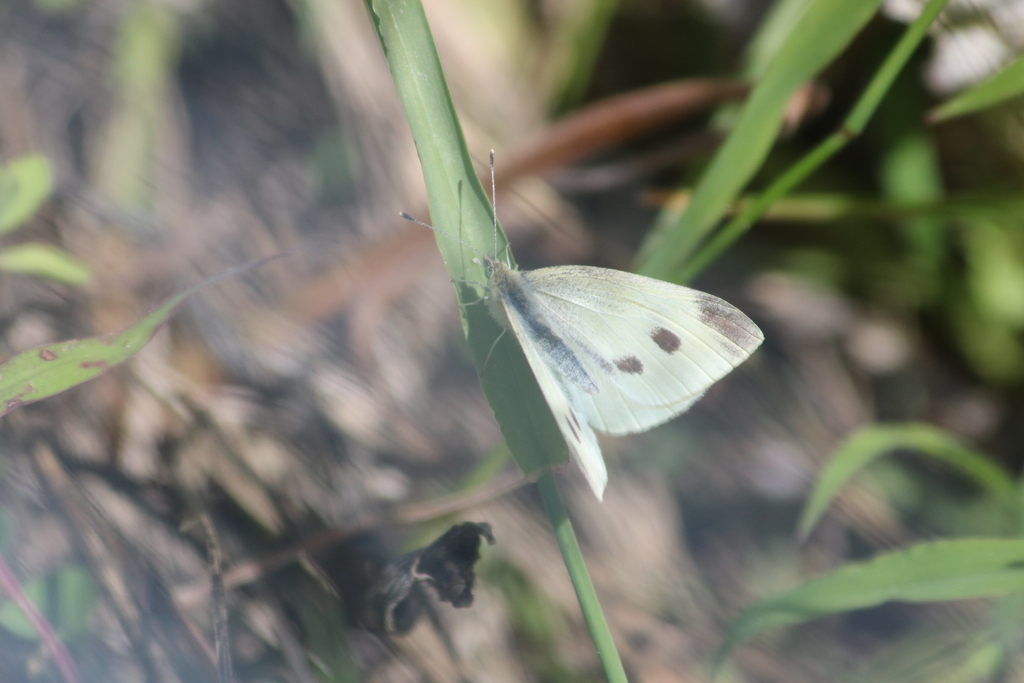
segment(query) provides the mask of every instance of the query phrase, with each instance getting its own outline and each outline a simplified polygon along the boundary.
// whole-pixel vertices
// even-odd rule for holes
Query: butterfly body
[[[570,444],[592,489],[601,498],[608,478],[594,429],[611,434],[625,434],[647,430],[685,411],[715,382],[748,357],[764,339],[760,329],[739,310],[713,295],[630,273],[587,266],[560,266],[528,271],[518,271],[490,256],[484,261],[488,280],[488,302],[492,316],[515,334],[564,438]]]

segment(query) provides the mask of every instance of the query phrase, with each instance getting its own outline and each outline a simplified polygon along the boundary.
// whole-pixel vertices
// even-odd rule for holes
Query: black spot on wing
[[[642,374],[644,370],[643,362],[636,356],[625,356],[615,361],[616,367],[621,371],[628,374]]]
[[[571,410],[568,414],[569,418],[567,421],[567,423],[574,437],[577,442],[582,443],[582,441],[577,430],[578,424],[574,413]]]
[[[759,345],[763,337],[759,329],[742,312],[723,301],[707,294],[700,299],[700,319],[702,323],[715,330],[741,349],[737,354],[744,357]]]
[[[677,351],[681,345],[681,340],[676,334],[662,327],[657,327],[650,334],[651,339],[667,354],[671,354]]]

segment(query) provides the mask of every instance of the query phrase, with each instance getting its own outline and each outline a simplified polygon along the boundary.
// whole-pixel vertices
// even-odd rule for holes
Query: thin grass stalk
[[[918,17],[908,28],[882,65],[840,128],[795,164],[715,235],[690,261],[682,270],[682,281],[689,281],[711,263],[752,227],[753,223],[773,204],[791,191],[862,132],[898,75],[927,33],[928,29],[945,5],[948,0],[930,0]]]
[[[545,509],[550,519],[567,569],[574,587],[590,633],[609,683],[627,683],[625,672],[610,631],[601,608],[592,582],[586,568],[579,545],[558,489],[554,475],[549,471],[540,475],[537,482]]]
[[[420,0],[365,0],[373,21],[415,141],[423,169],[431,215],[438,232],[438,244],[463,304],[479,300],[479,291],[463,283],[486,280],[479,256],[494,249],[502,254],[506,244],[472,162]],[[626,682],[621,663],[599,605],[550,469],[568,460],[567,448],[517,342],[508,334],[496,345],[502,330],[481,306],[463,305],[461,309],[467,339],[487,397],[515,460],[527,474],[540,473],[540,490],[586,620],[610,683]]]
[[[641,246],[638,258],[641,274],[678,283],[680,271],[714,232],[720,221],[743,189],[762,166],[783,127],[788,106],[794,93],[834,60],[860,32],[862,28],[877,12],[882,0],[811,0],[787,34],[784,43],[775,51],[766,68],[743,105],[728,136],[703,173],[684,212],[667,209],[661,213]]]

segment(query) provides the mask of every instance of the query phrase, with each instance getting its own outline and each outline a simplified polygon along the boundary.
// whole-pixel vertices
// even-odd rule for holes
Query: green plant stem
[[[438,244],[454,282],[485,279],[478,255],[496,247],[500,253],[507,242],[492,219],[491,206],[474,170],[420,0],[365,0],[379,37],[421,159],[432,221],[458,240],[439,234]],[[569,459],[566,446],[519,347],[511,337],[491,356],[495,340],[501,335],[501,329],[482,306],[462,306],[466,335],[479,371],[483,388],[513,455],[526,474],[540,472],[539,487],[609,683],[626,683],[624,672],[549,468]],[[464,285],[456,286],[465,303],[480,298],[477,291]]]
[[[567,447],[518,344],[512,335],[502,335],[502,329],[484,306],[469,305],[480,299],[480,289],[467,283],[487,281],[480,256],[493,250],[505,255],[506,239],[494,220],[490,201],[477,177],[420,0],[366,0],[397,89],[422,166],[431,218],[437,229],[438,245],[460,300],[464,331],[486,395],[512,454],[526,475],[569,461]]]
[[[601,608],[592,582],[586,569],[580,548],[553,475],[550,470],[540,474],[537,483],[543,503],[552,525],[586,622],[603,668],[609,683],[627,683],[623,666]]]
[[[928,29],[948,0],[930,0],[916,20],[911,24],[878,71],[840,128],[799,161],[770,186],[751,204],[737,215],[708,242],[683,269],[681,280],[685,282],[691,279],[713,261],[747,231],[769,206],[789,192],[861,133],[896,78],[927,33]]]

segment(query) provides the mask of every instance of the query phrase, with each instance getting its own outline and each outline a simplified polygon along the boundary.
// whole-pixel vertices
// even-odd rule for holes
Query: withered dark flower
[[[371,587],[362,617],[362,624],[371,631],[390,634],[402,634],[410,631],[426,607],[422,583],[428,583],[434,587],[440,599],[458,608],[470,606],[473,602],[474,566],[479,557],[480,538],[485,538],[490,546],[495,543],[490,524],[466,522],[455,525],[428,546],[406,554],[387,564]]]

